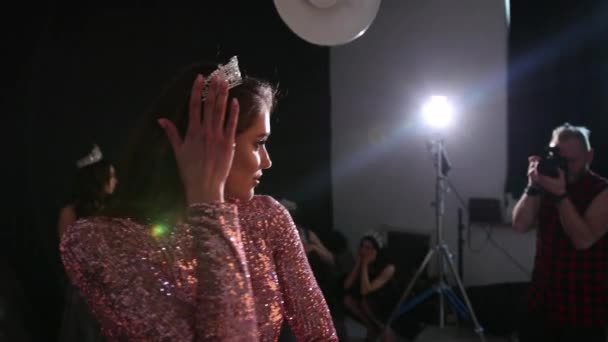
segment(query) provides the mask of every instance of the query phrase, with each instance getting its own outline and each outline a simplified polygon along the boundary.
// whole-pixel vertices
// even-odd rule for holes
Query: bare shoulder
[[[586,211],[584,215],[588,217],[591,216],[608,216],[608,187],[594,197]]]
[[[598,218],[603,217],[602,221],[608,220],[608,187],[594,197],[585,214],[586,218]],[[607,224],[604,222],[602,222],[602,225]]]
[[[77,219],[76,211],[73,205],[67,205],[61,209],[59,213],[57,226],[60,239],[62,238],[69,226],[73,224]]]
[[[72,204],[64,206],[59,212],[60,219],[65,220],[75,221],[76,219],[76,213],[75,208]]]
[[[606,188],[598,194],[595,197],[593,201],[594,202],[606,205],[608,204],[608,187]]]

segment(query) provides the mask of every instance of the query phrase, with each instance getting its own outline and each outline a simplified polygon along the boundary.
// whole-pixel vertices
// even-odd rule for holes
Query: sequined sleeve
[[[236,206],[217,203],[212,205],[204,204],[189,207],[189,223],[192,227],[195,242],[201,243],[197,246],[199,264],[198,273],[198,282],[196,320],[196,333],[200,341],[254,341],[258,339],[257,322],[255,312],[255,306],[246,259],[241,239],[237,214]]]
[[[332,319],[327,304],[311,270],[295,225],[288,211],[279,203],[270,197],[263,197],[269,204],[272,210],[269,210],[270,220],[268,235],[272,246],[278,276],[285,304],[286,315],[290,325],[299,341],[338,341]]]
[[[96,317],[109,341],[249,341],[257,339],[257,325],[249,276],[240,240],[238,220],[235,206],[219,204],[194,206],[189,210],[188,223],[175,228],[169,237],[171,241],[160,242],[151,232],[149,228],[128,220],[99,217],[80,220],[68,228],[60,244],[62,260],[71,282],[77,286]],[[194,291],[190,295],[179,287],[186,287],[173,268],[180,251],[175,254],[166,246],[180,247],[180,241],[183,249],[193,249],[191,253],[184,253],[180,255],[194,255],[192,265],[198,266],[201,281],[195,281]]]

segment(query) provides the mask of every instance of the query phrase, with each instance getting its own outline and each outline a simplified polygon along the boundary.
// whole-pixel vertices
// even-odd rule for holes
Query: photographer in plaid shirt
[[[534,156],[529,157],[528,186],[513,210],[513,229],[523,233],[537,226],[537,248],[534,268],[528,298],[528,316],[523,319],[519,334],[520,342],[565,341],[605,342],[608,313],[608,218],[608,181],[589,169],[594,154],[589,141],[589,132],[586,128],[574,126],[567,123],[553,130],[550,146],[559,148],[559,156],[565,160],[565,170],[559,169],[559,177],[551,177],[540,173],[538,167],[542,157]]]

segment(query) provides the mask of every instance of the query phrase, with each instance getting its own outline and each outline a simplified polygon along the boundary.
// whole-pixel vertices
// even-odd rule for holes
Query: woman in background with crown
[[[241,76],[235,56],[228,64],[215,67],[204,64],[191,66],[179,75],[162,94],[150,114],[143,117],[139,134],[134,135],[121,171],[127,181],[117,192],[115,205],[105,210],[105,216],[81,220],[68,227],[61,242],[62,260],[73,283],[79,287],[100,321],[103,331],[110,340],[149,341],[276,341],[282,322],[286,318],[300,341],[337,341],[327,306],[310,270],[298,233],[287,210],[271,197],[253,195],[263,171],[271,166],[265,144],[270,134],[270,117],[275,101],[275,90],[267,83],[254,78]]]
[[[107,160],[103,158],[102,150],[95,144],[90,153],[76,162],[77,170],[70,200],[67,205],[60,210],[58,224],[58,232],[61,239],[68,226],[72,225],[76,220],[96,215],[104,208],[115,189],[117,182],[114,166]],[[91,313],[89,308],[73,285],[68,284],[59,341],[74,341],[87,342],[104,341],[99,325]]]
[[[385,253],[385,237],[379,232],[373,231],[363,236],[360,241],[356,264],[345,280],[344,285],[346,292],[344,303],[349,313],[365,325],[368,331],[366,341],[375,341],[385,327],[383,323],[389,317],[392,306],[396,302],[395,293],[395,288],[393,284],[395,269],[394,265],[390,263]],[[389,334],[384,337],[390,338]]]
[[[92,216],[100,212],[105,206],[108,200],[115,190],[118,181],[116,176],[115,167],[108,161],[103,158],[103,154],[98,146],[95,144],[90,153],[76,162],[77,170],[70,200],[68,204],[60,210],[59,217],[58,228],[60,237],[62,236],[66,228],[79,218]]]

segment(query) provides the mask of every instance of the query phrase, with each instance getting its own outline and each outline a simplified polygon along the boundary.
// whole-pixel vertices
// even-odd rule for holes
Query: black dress
[[[81,296],[78,290],[69,282],[66,289],[66,298],[59,340],[61,342],[102,342],[106,341],[96,320],[92,314],[87,304]]]
[[[398,292],[394,278],[389,279],[382,287],[372,292],[365,296],[362,295],[360,287],[360,273],[356,280],[350,288],[346,290],[346,294],[357,300],[361,300],[365,297],[366,301],[375,317],[383,322],[388,318],[397,302],[398,298]],[[380,265],[372,264],[368,269],[368,273],[370,281],[371,282],[382,273],[383,270],[391,264],[383,263]]]

